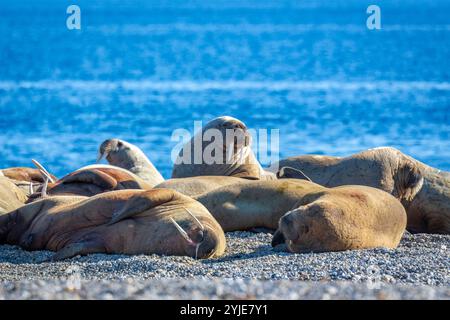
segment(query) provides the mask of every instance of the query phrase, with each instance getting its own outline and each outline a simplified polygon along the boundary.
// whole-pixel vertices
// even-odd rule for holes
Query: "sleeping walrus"
[[[223,116],[214,119],[206,124],[190,141],[186,143],[180,151],[174,165],[172,173],[172,178],[182,178],[198,176],[230,176],[258,180],[272,180],[277,178],[273,173],[265,171],[261,166],[251,148],[251,136],[245,124],[239,120],[228,116]]]
[[[220,226],[206,209],[198,202],[173,190],[160,189],[156,190],[122,190],[105,193],[89,198],[81,196],[59,196],[47,197],[21,207],[0,217],[0,243],[18,245],[27,250],[46,250],[57,251],[52,260],[58,260],[93,253],[144,254],[183,255],[200,258],[207,258],[223,254],[225,247],[225,236]]]
[[[250,181],[244,184],[228,185],[196,197],[211,213],[226,232],[261,227],[273,229],[280,227],[281,232],[288,240],[291,251],[332,251],[378,247],[386,247],[393,248],[397,246],[405,229],[406,223],[406,213],[400,202],[391,195],[381,190],[364,186],[345,186],[334,188],[327,188],[305,180],[286,179],[270,181]]]
[[[154,186],[164,181],[163,177],[144,153],[141,149],[134,145],[123,140],[117,139],[107,139],[100,145],[97,160],[98,163],[104,156],[106,158],[109,164],[126,169],[142,179],[152,186]]]
[[[39,169],[26,167],[13,167],[0,170],[0,173],[4,176],[8,178],[28,196],[29,196],[43,184],[46,177]],[[46,172],[49,176],[52,181],[56,181],[57,179],[55,176],[47,172]]]
[[[450,234],[450,173],[439,170],[426,165],[402,153],[396,149],[388,147],[369,149],[369,150],[343,158],[327,156],[306,155],[288,158],[280,161],[278,174],[279,178],[303,178],[308,177],[316,183],[329,187],[352,184],[371,186],[385,191],[393,195],[401,201],[407,211],[408,219],[407,229],[411,232],[441,233]]]
[[[126,189],[137,189],[150,190],[152,186],[134,174],[124,169],[118,167],[107,165],[90,165],[77,170],[65,176],[54,183],[50,183],[45,193],[52,196],[57,195],[68,195],[91,196],[110,191]],[[42,187],[36,193],[30,196],[30,202],[35,200],[41,196]]]

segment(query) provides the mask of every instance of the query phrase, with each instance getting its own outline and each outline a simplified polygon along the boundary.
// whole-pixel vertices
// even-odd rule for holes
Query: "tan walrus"
[[[206,208],[196,201],[175,191],[166,189],[156,190],[123,190],[104,193],[90,198],[79,196],[59,196],[47,197],[0,216],[0,243],[18,245],[27,250],[46,250],[57,251],[52,260],[58,260],[93,253],[140,254],[184,255],[199,258],[219,257],[225,251],[225,237],[222,229]]]
[[[54,183],[50,183],[47,190],[44,191],[46,195],[68,195],[91,196],[106,192],[127,189],[134,189],[151,190],[152,186],[134,174],[124,169],[118,167],[107,165],[91,165],[79,169],[67,175]],[[40,197],[43,191],[41,187],[36,193],[30,196],[29,202],[34,201]]]
[[[24,204],[28,199],[25,193],[13,183],[10,179],[0,175],[0,215],[16,209]]]
[[[39,169],[26,167],[12,167],[0,170],[3,176],[8,178],[28,196],[29,196],[37,190],[44,183],[45,177],[44,175]],[[47,172],[52,181],[56,181],[57,179],[55,176]]]
[[[245,184],[229,185],[195,198],[206,207],[220,224],[225,232],[229,231],[244,230],[260,227],[275,229],[279,226],[281,231],[290,242],[289,246],[292,251],[332,251],[378,247],[386,247],[393,248],[397,246],[405,229],[406,223],[406,213],[400,202],[389,194],[381,190],[364,186],[345,186],[334,188],[326,188],[306,180],[286,179],[271,181],[250,181]]]
[[[185,144],[179,153],[173,168],[172,174],[172,178],[182,178],[198,176],[229,176],[259,180],[272,180],[277,178],[273,173],[265,171],[261,166],[251,148],[251,136],[245,124],[239,120],[228,116],[223,116],[214,119],[206,124],[190,141]]]
[[[140,148],[126,141],[118,139],[107,139],[100,145],[97,160],[98,163],[104,156],[106,158],[109,164],[126,169],[142,179],[152,186],[162,183],[164,179],[157,169]]]
[[[280,161],[278,167],[283,169],[277,173],[279,177],[293,178],[306,176],[316,183],[329,187],[352,184],[365,185],[381,189],[397,197],[403,203],[408,215],[408,223],[407,228],[410,232],[417,233],[421,232],[450,234],[450,173],[439,170],[426,165],[404,154],[395,148],[383,147],[368,150],[343,158],[336,157],[308,155],[288,158]],[[293,170],[284,167],[288,167],[300,170],[298,174]]]
[[[249,181],[249,180],[241,178],[225,176],[196,176],[198,177],[180,178],[176,178],[167,180],[155,186],[154,188],[165,188],[175,190],[185,195],[192,197],[197,196],[224,186],[234,184],[245,183]]]

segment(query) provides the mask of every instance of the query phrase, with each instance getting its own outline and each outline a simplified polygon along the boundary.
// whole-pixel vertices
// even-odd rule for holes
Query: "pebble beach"
[[[292,254],[270,246],[271,233],[232,232],[226,235],[228,246],[225,256],[215,259],[197,260],[187,257],[145,255],[135,256],[96,254],[74,258],[61,262],[45,262],[53,254],[48,251],[28,252],[14,246],[0,245],[0,299],[7,299],[450,299],[450,236],[444,235],[416,234],[405,233],[398,249],[378,249],[306,254]]]

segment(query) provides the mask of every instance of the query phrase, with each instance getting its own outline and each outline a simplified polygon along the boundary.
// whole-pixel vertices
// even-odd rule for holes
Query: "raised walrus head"
[[[104,157],[106,158],[109,164],[126,169],[135,174],[152,185],[153,186],[164,181],[164,179],[152,163],[143,152],[140,148],[126,141],[118,139],[107,139],[100,145],[98,153],[97,162],[98,162]]]
[[[159,189],[155,190],[124,190],[105,193],[89,198],[81,197],[59,196],[44,198],[0,217],[0,242],[17,245],[29,250],[55,250],[54,260],[58,260],[91,253],[145,254],[182,255],[198,258],[207,258],[223,254],[225,247],[225,237],[222,229],[203,205],[188,197],[168,189]]]
[[[191,140],[186,143],[180,151],[174,165],[172,173],[172,178],[180,178],[209,175],[212,176],[229,176],[240,177],[250,179],[271,179],[274,175],[266,173],[262,168],[251,149],[251,135],[244,123],[237,119],[227,116],[223,116],[214,119],[207,123]]]
[[[274,235],[272,242],[273,247],[285,242],[289,251],[294,252],[319,252],[380,247],[394,248],[398,246],[406,226],[406,212],[399,201],[387,193],[377,189],[361,186],[345,186],[331,189],[312,202],[289,211],[279,220],[279,228]]]
[[[80,169],[67,175],[55,182],[49,184],[45,193],[52,196],[57,195],[68,195],[91,196],[110,191],[126,189],[140,189],[147,190],[153,187],[132,173],[122,168],[106,165],[92,165]],[[37,192],[30,196],[29,202],[34,201],[41,196],[42,186]]]

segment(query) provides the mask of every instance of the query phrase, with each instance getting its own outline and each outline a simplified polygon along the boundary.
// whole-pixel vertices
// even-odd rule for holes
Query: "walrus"
[[[182,178],[198,176],[230,176],[258,180],[271,180],[276,179],[274,174],[263,169],[257,159],[251,148],[251,136],[243,122],[235,118],[227,116],[221,116],[210,121],[188,142],[181,149],[175,162],[172,173],[172,178]]]
[[[98,162],[104,157],[106,158],[109,164],[126,169],[133,173],[151,185],[154,186],[164,181],[162,176],[140,148],[126,141],[118,139],[107,139],[100,145],[98,153],[97,162]]]
[[[32,194],[44,183],[45,177],[40,169],[25,167],[12,167],[0,170],[2,175],[8,178],[28,196]],[[46,175],[47,173],[52,181],[56,181],[58,179],[53,175],[46,171]],[[34,162],[37,160],[31,160]]]
[[[223,186],[234,184],[245,183],[250,180],[236,177],[224,176],[197,176],[195,177],[183,178],[179,178],[169,179],[155,186],[154,188],[163,188],[172,189],[177,191],[183,194],[191,197],[200,195],[216,189]]]
[[[371,186],[388,192],[400,200],[405,207],[408,217],[407,230],[413,233],[433,233],[450,234],[450,173],[433,168],[391,147],[381,147],[367,150],[347,157],[339,157],[308,155],[288,158],[280,161],[278,165],[281,169],[278,173],[278,178],[294,178],[299,177],[304,179],[305,175],[316,183],[329,187],[352,184]],[[302,171],[296,173],[295,169]]]
[[[49,196],[21,207],[0,217],[0,244],[18,245],[27,250],[47,250],[56,251],[51,260],[59,260],[93,253],[144,254],[183,255],[198,258],[209,258],[223,255],[226,246],[223,230],[203,205],[196,201],[175,191],[167,189],[155,190],[122,190],[103,193],[89,198],[82,196]]]
[[[54,183],[49,183],[48,187],[45,191],[47,195],[66,195],[93,196],[102,193],[116,190],[129,189],[138,189],[147,190],[152,189],[152,186],[142,179],[127,170],[117,167],[109,165],[91,165],[79,169],[65,176]],[[30,196],[29,203],[41,197],[42,187],[36,193]]]
[[[274,245],[278,244],[283,234],[288,241],[289,249],[294,252],[307,251],[333,251],[379,247],[395,248],[399,243],[406,226],[406,213],[401,203],[393,196],[381,190],[365,186],[350,185],[333,188],[327,188],[306,180],[290,179],[269,181],[249,181],[244,184],[230,185],[219,188],[194,198],[204,205],[217,220],[225,232],[262,227],[272,229],[277,229]]]
[[[0,175],[0,215],[16,209],[21,206],[26,202],[28,198],[24,192],[13,183],[10,179]]]

